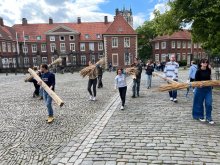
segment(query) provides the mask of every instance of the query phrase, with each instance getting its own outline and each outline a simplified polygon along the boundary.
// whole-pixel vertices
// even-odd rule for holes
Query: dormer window
[[[55,41],[55,36],[50,36],[50,41]]]
[[[27,35],[25,35],[24,38],[25,40],[29,40],[29,36]]]
[[[37,40],[41,40],[41,36],[37,36],[36,38]]]
[[[85,34],[85,38],[88,39],[90,38],[89,34]]]
[[[96,34],[97,39],[100,39],[101,37],[101,35],[100,34]]]
[[[60,41],[65,41],[65,36],[60,36]]]

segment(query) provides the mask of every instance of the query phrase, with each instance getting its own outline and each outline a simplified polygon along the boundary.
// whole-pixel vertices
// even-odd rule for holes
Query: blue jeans
[[[42,97],[43,97],[43,89],[40,85],[39,95]]]
[[[173,91],[169,91],[169,94],[170,98],[176,99],[177,97],[177,90],[171,90]],[[173,81],[177,81],[179,80],[175,80]]]
[[[45,103],[47,107],[48,112],[48,116],[53,116],[52,100],[52,99],[49,95],[44,89],[43,92],[43,96]]]
[[[150,75],[146,74],[146,79],[147,79],[146,83],[147,87],[151,87],[152,77],[152,75]]]
[[[194,119],[200,119],[198,118],[204,119],[204,109],[203,102],[205,101],[206,116],[206,120],[209,121],[213,120],[212,119],[211,112],[212,114],[212,87],[203,87],[201,88],[195,88],[193,104],[192,115]]]
[[[140,87],[140,83],[141,79],[139,78],[135,78],[137,79],[133,79],[133,86],[132,90],[133,92],[133,96],[137,95],[136,94],[136,92],[138,97],[139,95]]]

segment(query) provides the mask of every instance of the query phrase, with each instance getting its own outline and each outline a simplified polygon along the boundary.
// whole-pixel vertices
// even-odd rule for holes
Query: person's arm
[[[53,89],[55,86],[55,75],[53,74],[51,74],[50,78],[51,84],[50,89]]]
[[[116,75],[115,80],[115,89],[119,88],[118,87],[118,77]]]

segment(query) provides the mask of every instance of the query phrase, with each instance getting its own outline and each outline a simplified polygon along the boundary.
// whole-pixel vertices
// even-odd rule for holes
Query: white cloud
[[[138,13],[138,14],[133,16],[133,26],[135,30],[136,28],[144,23],[146,19],[146,17],[145,19],[146,15],[142,13]]]
[[[151,10],[149,19],[151,20],[155,18],[154,17],[153,11],[155,10],[159,10],[161,14],[164,13],[166,12],[164,11],[170,10],[170,8],[164,0],[160,0],[158,1],[163,3],[159,3],[154,6],[154,9]]]

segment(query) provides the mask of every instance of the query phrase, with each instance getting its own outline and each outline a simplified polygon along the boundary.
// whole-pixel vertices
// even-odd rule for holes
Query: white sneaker
[[[173,98],[171,96],[170,101],[173,101]]]
[[[177,101],[176,97],[175,99],[173,99],[174,102],[178,102]]]
[[[212,120],[207,122],[212,125],[216,123]]]
[[[199,118],[199,121],[203,122],[207,121],[205,119],[201,118]]]
[[[120,106],[122,107],[119,109],[124,110],[124,106]]]
[[[89,100],[91,100],[89,101],[93,100],[93,96],[90,96]]]
[[[96,101],[96,97],[93,97],[92,100],[95,101]]]

